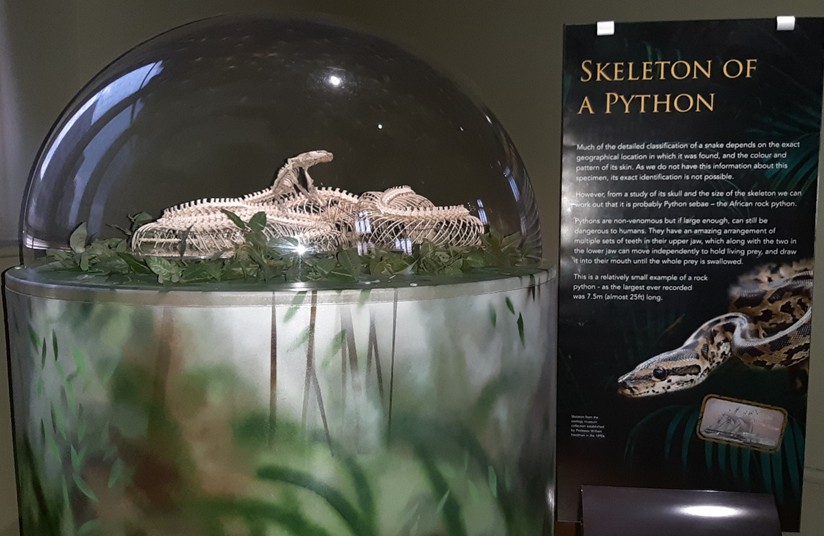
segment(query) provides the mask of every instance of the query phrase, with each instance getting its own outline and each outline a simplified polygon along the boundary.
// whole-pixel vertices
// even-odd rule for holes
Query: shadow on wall
[[[18,218],[24,183],[19,180],[12,180],[11,177],[25,176],[28,156],[21,146],[19,133],[22,129],[18,89],[14,80],[15,75],[13,65],[14,59],[9,52],[11,48],[6,9],[5,5],[0,4],[0,55],[0,141],[0,214],[0,257],[6,255],[3,246],[15,243],[17,238]],[[0,258],[0,265],[5,265],[5,259]]]
[[[7,357],[5,335],[5,321],[2,309],[0,307],[0,536],[15,536],[19,535],[17,523],[17,505],[12,447],[10,416],[10,399],[6,363]],[[0,273],[19,263],[16,248],[0,248]]]

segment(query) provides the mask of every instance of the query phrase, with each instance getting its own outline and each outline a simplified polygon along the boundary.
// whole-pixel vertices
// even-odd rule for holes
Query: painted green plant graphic
[[[32,355],[40,355],[30,365],[35,384],[35,396],[47,403],[31,434],[24,434],[18,449],[20,458],[22,503],[35,509],[25,508],[21,514],[29,534],[72,534],[77,524],[77,534],[88,534],[94,524],[75,518],[71,505],[82,499],[95,504],[99,499],[88,479],[87,469],[93,467],[97,478],[105,481],[107,490],[122,489],[131,476],[110,437],[108,418],[102,418],[92,399],[99,395],[114,370],[106,360],[102,361],[103,370],[94,372],[86,355],[77,348],[66,349],[59,346],[57,333],[52,329],[50,339],[43,337],[31,326],[27,326]]]
[[[525,287],[484,298],[471,314],[464,301],[427,307],[457,328],[430,331],[426,349],[409,347],[408,320],[419,305],[393,302],[375,301],[375,290],[360,290],[348,304],[324,305],[319,289],[291,293],[291,300],[265,309],[220,311],[98,303],[52,302],[14,295],[10,323],[16,362],[14,371],[19,481],[24,533],[96,536],[201,534],[208,535],[434,535],[534,535],[543,522],[545,488],[550,469],[550,432],[527,420],[543,362],[540,324],[541,281],[524,279]],[[497,350],[483,355],[467,350],[462,336],[476,341],[478,349],[498,344],[509,349],[505,363]],[[227,345],[236,355],[226,356],[222,342],[236,325],[256,333]],[[461,333],[455,311],[464,311],[473,333]],[[471,379],[470,365],[489,369],[482,378]],[[272,314],[249,329],[246,320],[263,316]],[[538,442],[526,444],[525,428]],[[236,346],[252,338],[249,351]]]
[[[771,168],[763,172],[769,187],[775,190],[799,191],[805,194],[816,184],[818,177],[819,145],[820,139],[820,96],[813,96],[809,105],[795,104],[791,113],[767,116],[762,119],[763,126],[751,130],[758,138],[771,141],[776,139],[793,140],[772,150],[777,156],[763,159]]]

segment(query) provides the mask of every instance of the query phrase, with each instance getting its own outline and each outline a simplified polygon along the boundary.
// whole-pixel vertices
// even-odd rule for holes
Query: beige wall
[[[5,112],[0,114],[0,183],[0,244],[16,235],[17,209],[25,176],[51,124],[79,87],[119,54],[155,34],[188,21],[223,12],[261,12],[309,16],[340,23],[389,38],[456,78],[492,109],[507,128],[526,163],[539,199],[547,258],[556,258],[559,211],[561,51],[564,23],[590,23],[600,20],[622,21],[773,17],[777,15],[824,16],[822,0],[786,1],[779,4],[766,0],[699,1],[690,3],[672,0],[607,2],[584,0],[561,2],[553,0],[418,0],[403,3],[384,0],[235,0],[231,2],[216,0],[0,0],[0,107]],[[814,355],[811,368],[809,429],[803,534],[811,536],[823,533],[824,505],[824,367]],[[14,535],[14,501],[9,434],[6,367],[0,365],[0,536]],[[824,299],[816,301],[813,353],[821,355],[824,341]],[[823,236],[820,217],[817,236]]]

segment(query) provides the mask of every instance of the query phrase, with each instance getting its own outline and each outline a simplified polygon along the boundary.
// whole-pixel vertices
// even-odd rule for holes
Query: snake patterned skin
[[[813,268],[811,259],[784,264],[765,265],[740,277],[730,290],[730,311],[705,322],[678,348],[655,356],[643,362],[618,379],[618,393],[628,397],[652,396],[692,388],[706,379],[719,365],[734,357],[751,366],[769,369],[776,367],[788,367],[807,362],[809,357],[812,308]]]

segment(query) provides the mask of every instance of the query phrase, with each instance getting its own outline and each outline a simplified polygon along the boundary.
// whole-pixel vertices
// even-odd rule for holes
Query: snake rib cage
[[[215,198],[192,201],[166,209],[158,220],[141,226],[132,236],[132,247],[139,254],[161,257],[228,258],[245,239],[243,230],[233,223],[224,211],[230,211],[246,222],[259,211],[267,215],[263,233],[267,239],[292,238],[311,251],[332,251],[343,248],[357,248],[361,253],[378,249],[411,252],[412,246],[428,242],[440,248],[463,248],[479,246],[485,227],[480,219],[461,206],[437,206],[407,186],[392,187],[382,192],[366,192],[358,196],[342,190],[315,186],[307,169],[318,163],[330,162],[334,156],[330,152],[320,150],[303,153],[289,159],[279,171],[272,187],[236,198]],[[301,173],[305,179],[305,186],[301,180]]]

